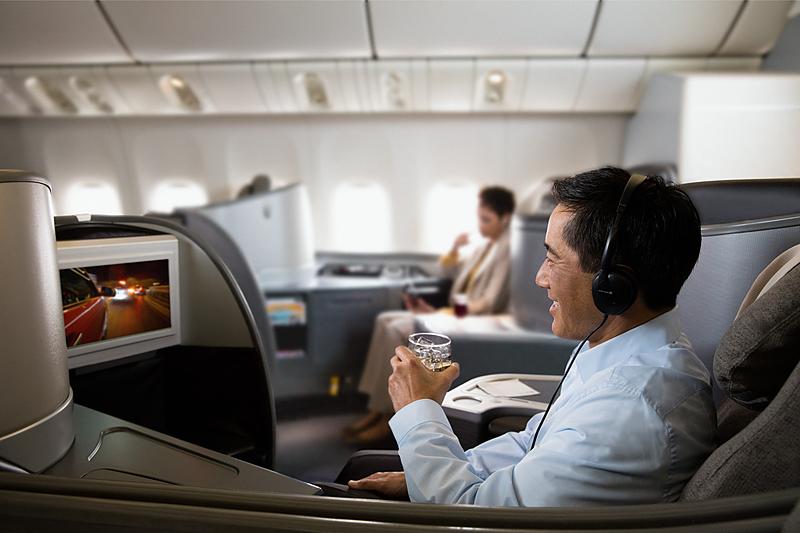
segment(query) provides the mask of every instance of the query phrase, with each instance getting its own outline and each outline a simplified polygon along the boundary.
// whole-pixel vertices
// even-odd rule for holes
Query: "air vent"
[[[78,113],[78,109],[74,102],[68,97],[64,91],[52,82],[38,76],[30,76],[25,81],[25,88],[29,93],[43,108],[56,113],[69,114],[73,115]]]
[[[72,76],[68,79],[70,85],[90,107],[101,113],[108,114],[112,114],[114,110],[113,106],[107,101],[95,85],[88,79],[82,76]]]

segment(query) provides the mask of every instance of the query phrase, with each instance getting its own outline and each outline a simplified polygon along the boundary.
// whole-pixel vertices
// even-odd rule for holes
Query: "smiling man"
[[[459,371],[456,365],[441,373],[429,373],[405,347],[396,348],[389,390],[396,413],[390,422],[405,472],[380,473],[351,483],[351,487],[374,490],[395,498],[407,491],[411,501],[509,506],[550,506],[671,502],[714,447],[716,424],[709,374],[681,330],[675,306],[677,294],[696,262],[700,247],[699,217],[686,193],[658,177],[633,178],[624,170],[607,167],[557,181],[552,188],[556,206],[549,220],[545,241],[547,255],[534,280],[551,298],[552,332],[561,337],[586,341],[575,350],[560,393],[546,416],[542,413],[533,416],[524,431],[507,434],[464,452],[439,405]],[[631,292],[627,305],[604,304],[608,270],[630,282]],[[620,200],[628,184],[632,193],[619,214]],[[606,247],[610,251],[607,268],[600,268]],[[614,226],[614,240],[608,238]]]

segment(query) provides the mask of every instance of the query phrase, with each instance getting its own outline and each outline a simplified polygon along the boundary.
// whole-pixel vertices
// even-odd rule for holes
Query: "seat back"
[[[721,433],[733,433],[727,428],[733,419],[755,416],[752,421],[713,452],[686,486],[682,496],[683,500],[698,500],[757,493],[800,486],[800,441],[796,438],[800,431],[800,266],[795,266],[757,300],[744,310],[724,336],[715,354],[714,366],[715,376],[727,397],[724,409],[718,413]]]
[[[534,283],[535,276],[545,257],[544,239],[548,222],[548,214],[539,214],[535,215],[516,215],[512,224],[511,235],[511,269],[510,311],[516,323],[524,328],[535,331],[549,332],[552,320],[548,310],[550,306],[547,291]]]
[[[721,338],[733,321],[746,292],[764,266],[783,251],[800,242],[800,179],[779,180],[783,196],[797,198],[792,211],[786,202],[774,202],[776,185],[766,180],[752,180],[690,184],[683,186],[700,212],[702,228],[702,246],[697,264],[678,297],[678,304],[684,330],[698,355],[711,371],[713,355]],[[715,400],[721,400],[719,390],[715,387]]]

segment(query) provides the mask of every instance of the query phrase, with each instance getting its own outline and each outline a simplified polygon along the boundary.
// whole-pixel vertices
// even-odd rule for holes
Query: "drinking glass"
[[[468,313],[468,299],[467,294],[463,293],[460,293],[453,295],[454,313],[455,317],[461,318],[465,317]]]
[[[424,366],[430,370],[435,372],[444,370],[451,365],[451,339],[445,335],[436,333],[427,332],[411,334],[408,338],[408,346],[421,361]]]

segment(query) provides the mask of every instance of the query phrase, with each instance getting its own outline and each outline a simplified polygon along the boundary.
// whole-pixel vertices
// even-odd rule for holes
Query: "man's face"
[[[549,310],[554,319],[551,328],[555,335],[563,338],[581,340],[593,329],[603,316],[594,305],[591,293],[591,284],[594,273],[586,273],[581,270],[577,253],[569,247],[563,239],[563,229],[573,215],[558,204],[550,216],[545,238],[546,257],[535,278],[536,285],[548,290],[548,296],[553,302]]]

